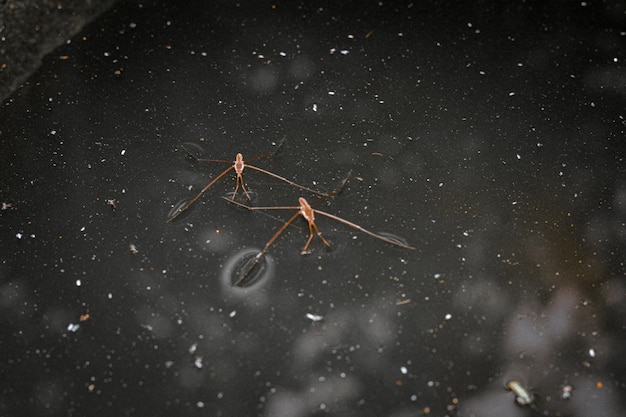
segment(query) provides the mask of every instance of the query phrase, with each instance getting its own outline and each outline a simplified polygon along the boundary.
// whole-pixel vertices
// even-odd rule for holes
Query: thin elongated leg
[[[326,197],[330,195],[310,188],[303,186],[276,174],[258,167],[250,165],[245,165],[249,168],[265,174],[287,183],[288,184],[301,189],[309,192],[315,194]]]
[[[314,231],[327,246],[331,246],[329,244],[322,235],[315,223],[314,215],[318,214],[334,220],[367,234],[375,238],[396,246],[412,250],[416,248],[409,245],[393,239],[388,238],[370,231],[354,223],[329,213],[320,210],[316,210],[311,207],[314,204],[308,204],[305,199],[301,198],[299,200],[301,205],[297,207],[250,207],[237,202],[232,202],[232,203],[250,210],[272,210],[295,209],[299,210],[298,214],[302,214],[309,223],[310,231],[311,236]],[[306,253],[311,240],[309,240],[302,251],[302,253]]]
[[[308,239],[306,243],[301,252],[301,255],[305,255],[309,253],[308,248],[314,236],[314,233],[318,236],[327,247],[330,247],[330,243],[324,238],[316,224],[313,222],[309,221],[309,230],[310,234]]]
[[[282,206],[260,207],[252,207],[236,201],[232,201],[231,199],[224,197],[221,198],[232,204],[252,211],[259,210],[297,210],[301,207],[295,206]]]
[[[190,156],[196,160],[194,161],[201,162],[211,162],[224,163],[228,163],[232,164],[234,162],[230,160],[214,159],[197,158],[192,155]]]
[[[385,237],[370,231],[356,224],[339,217],[323,211],[315,210],[315,214],[319,214],[337,221],[346,225],[369,235],[373,237],[391,244],[397,246],[407,249],[415,250],[415,247],[410,246],[401,242],[391,239]]]
[[[264,153],[245,160],[246,165],[248,163],[259,159],[270,158],[277,154],[282,147],[285,141],[284,137],[278,144],[275,150],[271,152]],[[213,160],[216,162],[233,162],[231,161],[221,161]]]
[[[252,271],[258,264],[261,259],[268,251],[271,246],[274,242],[284,231],[300,214],[299,212],[292,216],[289,220],[282,225],[268,241],[264,247],[255,257],[247,269],[233,285],[234,286],[238,286]]]
[[[245,186],[242,173],[237,173],[236,183],[236,187],[231,198],[233,202],[237,194],[240,185],[242,189],[248,200],[252,200]],[[247,165],[247,167],[252,167],[248,165]]]
[[[232,166],[227,169],[221,173],[205,186],[197,195],[181,208],[177,211],[169,218],[167,220],[168,223],[172,221],[178,217],[192,205],[210,188],[218,181],[226,175],[233,168]]]
[[[279,150],[282,145],[282,141],[273,152],[270,152],[258,155],[248,159],[246,159],[246,163],[254,161],[259,159],[270,158],[274,156]]]

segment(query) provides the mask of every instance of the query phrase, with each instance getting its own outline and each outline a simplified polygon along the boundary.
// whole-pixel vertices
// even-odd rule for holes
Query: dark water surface
[[[0,108],[0,240],[1,374],[0,415],[65,416],[135,415],[278,416],[622,416],[626,405],[625,317],[626,181],[624,158],[626,91],[624,10],[609,4],[557,2],[546,8],[531,1],[455,7],[439,2],[274,3],[270,2],[172,2],[164,1],[123,2],[47,58],[41,69]],[[404,239],[415,251],[390,245],[319,214],[315,220],[332,249],[315,236],[307,256],[299,255],[309,234],[306,221],[297,218],[270,248],[257,281],[244,289],[231,286],[244,258],[253,256],[296,210],[247,211],[222,199],[236,188],[231,171],[179,218],[165,222],[177,204],[188,200],[229,164],[191,160],[182,145],[200,157],[233,161],[239,151],[246,158],[274,151],[283,143],[276,155],[250,163],[310,188],[330,193],[352,172],[341,194],[313,206],[373,231]],[[315,195],[248,168],[244,175],[251,202],[240,192],[237,201],[256,206],[298,206],[298,196],[315,202]]]

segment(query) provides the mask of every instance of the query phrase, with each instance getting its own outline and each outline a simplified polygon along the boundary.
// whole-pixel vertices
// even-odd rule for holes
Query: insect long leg
[[[370,231],[356,224],[339,217],[323,211],[319,210],[315,210],[315,213],[330,218],[346,225],[369,235],[373,237],[391,244],[397,246],[407,249],[414,250],[416,248],[409,245],[393,239],[388,238]]]
[[[236,187],[232,195],[231,200],[235,201],[234,200],[237,194],[237,192],[240,186],[241,186],[242,189],[248,200],[252,200],[245,186],[242,173],[237,173],[236,183]],[[248,167],[252,168],[252,167],[248,165]]]
[[[315,194],[327,197],[329,196],[329,194],[314,190],[305,186],[296,183],[283,177],[266,170],[253,166],[247,165],[248,168],[255,170],[275,178],[287,183],[293,186],[309,192]]]
[[[178,210],[171,216],[167,220],[168,223],[172,221],[178,217],[192,205],[210,188],[218,181],[228,173],[233,167],[231,166],[221,173],[210,182],[192,199],[181,208]]]
[[[286,139],[284,137],[278,144],[275,150],[271,152],[266,153],[259,155],[256,156],[246,160],[246,162],[250,162],[259,159],[267,158],[271,158],[277,154],[279,152],[283,145]]]
[[[252,211],[259,210],[297,210],[301,207],[295,206],[279,206],[257,207],[252,207],[236,201],[232,201],[231,199],[224,197],[222,197],[224,200],[230,203],[235,205]]]
[[[309,237],[306,243],[301,252],[301,255],[305,255],[309,253],[308,248],[314,236],[314,233],[318,236],[327,247],[331,247],[328,241],[324,238],[316,224],[313,222],[309,221],[309,233],[310,231]]]
[[[267,253],[269,249],[274,242],[282,233],[300,214],[299,212],[295,214],[280,227],[275,233],[268,241],[264,247],[255,257],[251,263],[248,267],[242,274],[238,280],[232,286],[238,286],[252,271],[258,264],[263,256]]]
[[[333,198],[341,193],[347,184],[348,180],[352,173],[351,169],[341,183],[339,187],[332,192],[330,193],[328,197],[333,197]],[[323,200],[324,199],[320,199],[311,204],[311,205],[315,205],[316,204],[321,200]]]

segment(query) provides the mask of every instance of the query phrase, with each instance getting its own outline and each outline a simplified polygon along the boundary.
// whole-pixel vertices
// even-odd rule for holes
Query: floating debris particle
[[[506,388],[514,393],[516,397],[516,402],[520,405],[529,405],[533,403],[534,399],[534,395],[528,390],[518,381],[514,380],[511,380],[506,383]]]
[[[203,367],[203,361],[202,357],[197,357],[194,362],[194,365],[197,367],[195,368],[202,369]]]
[[[570,399],[572,395],[573,389],[574,388],[570,385],[566,385],[562,387],[561,399]]]
[[[111,205],[112,210],[115,211],[117,207],[118,201],[119,200],[113,199],[107,199],[106,202],[110,207]]]
[[[310,313],[308,313],[307,312],[306,317],[314,322],[315,322],[319,321],[323,319],[323,316]]]

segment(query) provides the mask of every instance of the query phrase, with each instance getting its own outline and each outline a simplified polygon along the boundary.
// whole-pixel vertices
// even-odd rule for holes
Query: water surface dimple
[[[220,275],[220,282],[223,290],[230,294],[239,295],[244,295],[252,291],[256,291],[264,287],[267,283],[274,275],[275,265],[273,258],[267,254],[257,259],[260,250],[252,248],[247,248],[236,253],[226,261]]]

